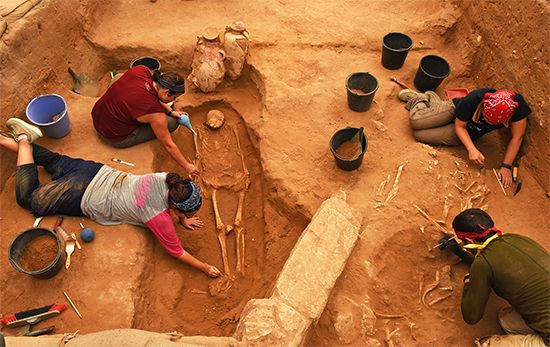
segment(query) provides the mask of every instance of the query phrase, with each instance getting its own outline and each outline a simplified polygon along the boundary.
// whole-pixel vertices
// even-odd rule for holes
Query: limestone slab
[[[325,201],[313,217],[311,222],[304,231],[297,243],[279,276],[274,287],[273,298],[279,298],[297,310],[304,313],[310,319],[317,320],[323,311],[335,282],[343,270],[349,256],[358,238],[360,224],[351,209],[344,200],[339,197],[334,197]]]
[[[244,309],[234,337],[247,346],[296,346],[300,345],[308,329],[312,322],[290,306],[279,300],[273,298],[269,299],[254,299],[248,302]]]

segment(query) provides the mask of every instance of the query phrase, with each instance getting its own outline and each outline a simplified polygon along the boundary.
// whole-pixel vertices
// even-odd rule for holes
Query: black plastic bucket
[[[63,265],[64,259],[62,250],[61,241],[57,235],[51,230],[44,228],[31,228],[24,231],[13,240],[8,251],[8,257],[12,266],[18,271],[39,279],[47,279],[53,277],[59,272]],[[58,248],[56,256],[53,261],[42,269],[35,271],[28,271],[23,268],[20,263],[20,257],[27,244],[38,236],[44,236],[42,235],[50,236],[56,240]]]
[[[357,72],[348,76],[346,83],[348,106],[354,111],[359,112],[363,112],[369,109],[372,103],[375,93],[378,88],[378,83],[376,78],[368,72]]]
[[[148,67],[150,71],[159,70],[160,70],[161,66],[161,64],[159,60],[155,58],[151,57],[140,57],[133,60],[130,65],[130,68],[141,65]]]
[[[414,80],[414,85],[420,92],[424,92],[428,90],[435,91],[441,83],[450,73],[450,66],[446,60],[441,57],[434,55],[429,55],[422,58]]]
[[[351,171],[356,169],[362,164],[363,158],[368,146],[368,141],[366,135],[363,133],[361,145],[361,153],[357,157],[352,159],[344,158],[338,155],[336,151],[343,143],[350,140],[356,135],[360,128],[347,127],[339,130],[335,132],[330,141],[329,144],[330,149],[335,159],[336,165],[341,169],[347,171]]]
[[[408,36],[402,33],[396,32],[392,32],[384,36],[382,44],[382,64],[386,69],[395,70],[401,68],[403,65],[410,49],[413,43],[412,39]]]

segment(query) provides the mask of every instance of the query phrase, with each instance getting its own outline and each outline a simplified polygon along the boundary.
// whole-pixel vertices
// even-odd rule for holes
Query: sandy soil
[[[364,229],[346,268],[336,286],[326,310],[306,344],[311,345],[384,345],[385,331],[399,329],[392,341],[399,345],[469,345],[476,336],[500,333],[495,314],[505,302],[492,295],[483,320],[473,327],[463,322],[459,310],[462,276],[468,271],[454,256],[431,249],[442,234],[419,214],[414,204],[448,226],[454,215],[467,205],[486,208],[503,231],[523,233],[549,247],[548,157],[547,106],[548,57],[547,32],[534,30],[547,22],[547,6],[538,1],[521,1],[504,8],[528,28],[508,25],[513,34],[499,35],[504,29],[498,17],[480,19],[476,8],[453,1],[418,0],[412,5],[402,1],[266,1],[213,2],[162,0],[154,3],[144,0],[76,3],[46,0],[13,25],[2,38],[0,116],[3,121],[14,115],[24,118],[24,107],[35,95],[56,92],[68,102],[73,130],[61,140],[44,138],[38,142],[62,153],[104,162],[116,157],[138,164],[131,168],[109,162],[112,166],[135,173],[179,170],[156,141],[124,150],[111,149],[98,139],[91,124],[90,110],[97,98],[75,95],[66,68],[69,61],[78,72],[87,72],[100,91],[105,88],[105,77],[110,70],[124,70],[135,57],[149,54],[160,58],[164,70],[175,70],[187,77],[196,36],[207,26],[223,27],[236,19],[244,20],[252,37],[248,65],[239,81],[225,81],[215,92],[205,95],[192,88],[175,103],[178,109],[190,112],[192,122],[199,131],[206,192],[206,198],[199,215],[207,226],[191,232],[180,229],[181,240],[188,251],[222,269],[222,264],[211,201],[212,181],[217,181],[223,221],[230,224],[235,215],[240,189],[242,168],[229,125],[236,126],[252,183],[245,199],[244,218],[247,236],[245,276],[235,278],[229,291],[217,293],[216,282],[178,263],[165,253],[149,231],[131,226],[104,227],[83,218],[65,218],[64,227],[77,233],[79,221],[96,230],[96,240],[73,255],[71,268],[44,282],[16,272],[6,260],[10,240],[34,222],[34,218],[15,204],[14,155],[1,150],[0,186],[1,276],[0,316],[65,300],[59,288],[68,291],[86,318],[80,320],[71,310],[42,325],[56,324],[56,332],[91,332],[105,329],[131,327],[160,332],[177,330],[187,335],[231,336],[246,300],[266,295],[296,240],[321,202],[339,189],[348,191],[350,204],[362,214]],[[442,98],[446,87],[474,87],[500,85],[522,91],[534,110],[519,172],[524,189],[516,196],[503,196],[490,168],[499,166],[507,139],[505,130],[485,137],[478,143],[488,161],[484,170],[469,164],[464,148],[433,148],[413,141],[403,105],[395,97],[400,88],[388,80],[393,75],[411,85],[421,56],[438,53],[450,62],[452,73],[437,91]],[[337,169],[327,143],[334,132],[347,126],[364,127],[369,144],[361,168],[348,173]],[[350,72],[370,71],[380,83],[370,110],[363,113],[352,112],[347,106],[344,82]],[[381,38],[390,31],[406,32],[415,43],[403,67],[395,72],[384,69],[380,63]],[[347,333],[338,328],[338,314],[348,313],[360,328],[359,306],[368,305],[377,313],[404,317],[378,319],[373,334]],[[420,294],[445,265],[451,265],[451,296],[426,308]],[[202,125],[206,112],[214,107],[226,112],[226,132],[212,133]],[[186,129],[179,129],[173,136],[187,158],[194,158],[192,134]],[[235,267],[234,234],[228,236],[230,267]],[[501,59],[500,70],[483,66],[508,56],[513,49],[514,59]],[[428,304],[447,292],[439,288],[426,296]],[[478,3],[479,10],[494,10],[494,2]],[[51,227],[56,217],[47,217],[41,226]],[[542,79],[521,78],[541,71]],[[403,165],[399,182],[395,183],[399,165]],[[395,197],[388,199],[394,186],[398,189]],[[530,60],[528,70],[521,61]]]

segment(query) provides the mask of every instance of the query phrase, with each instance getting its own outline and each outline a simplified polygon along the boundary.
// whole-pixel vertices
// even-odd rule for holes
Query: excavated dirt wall
[[[429,344],[464,345],[480,334],[497,333],[496,313],[501,302],[492,297],[484,320],[473,328],[463,323],[459,311],[461,280],[467,268],[453,265],[454,295],[428,309],[419,302],[417,283],[429,284],[442,266],[456,261],[452,256],[430,250],[440,237],[438,230],[427,225],[412,205],[417,204],[437,218],[451,191],[454,195],[449,219],[471,195],[455,190],[454,184],[464,189],[474,182],[470,194],[482,187],[491,214],[500,225],[531,236],[548,246],[548,219],[530,211],[549,211],[532,176],[543,186],[548,180],[547,84],[548,79],[547,6],[544,2],[458,1],[416,0],[414,12],[404,1],[375,0],[367,2],[345,1],[346,7],[319,0],[306,3],[295,1],[237,2],[246,12],[218,2],[159,0],[155,5],[145,0],[136,0],[128,11],[117,1],[108,2],[44,0],[30,18],[24,19],[3,36],[0,51],[0,122],[14,115],[24,118],[25,104],[39,93],[59,91],[69,100],[75,126],[71,135],[60,141],[43,138],[41,143],[68,154],[104,161],[118,154],[130,161],[144,160],[140,171],[160,168],[159,143],[118,151],[101,144],[90,127],[89,111],[96,99],[73,95],[70,91],[72,81],[66,70],[69,61],[97,79],[109,69],[127,67],[129,61],[143,52],[162,58],[163,69],[188,72],[196,33],[206,26],[243,17],[254,33],[250,58],[251,68],[243,85],[252,81],[259,93],[230,89],[236,84],[224,83],[219,94],[187,93],[177,106],[190,111],[209,101],[232,99],[230,103],[246,120],[252,146],[259,150],[266,177],[264,219],[268,221],[265,256],[273,267],[264,278],[268,283],[278,273],[311,213],[334,189],[349,190],[351,203],[369,223],[369,231],[361,238],[308,345],[383,344],[385,329],[401,327],[396,339],[404,345],[424,345]],[[127,283],[118,279],[143,270],[143,262],[152,255],[191,289],[190,277],[200,278],[200,288],[206,289],[209,280],[171,260],[145,231],[129,226],[107,228],[96,225],[97,240],[76,256],[70,271],[57,276],[53,284],[33,282],[11,269],[6,258],[7,241],[32,222],[30,215],[14,204],[13,177],[3,186],[15,167],[14,155],[2,150],[0,174],[2,247],[3,284],[9,284],[2,300],[3,314],[61,299],[57,288],[70,288],[73,298],[87,317],[82,321],[70,310],[55,321],[60,332],[81,327],[81,332],[133,326],[162,331],[172,328],[184,333],[231,334],[237,321],[239,308],[220,318],[219,325],[211,324],[215,313],[204,311],[206,323],[189,326],[171,311],[173,300],[162,301],[170,324],[154,317],[161,311],[154,301],[128,296]],[[463,149],[434,148],[413,142],[405,112],[396,96],[399,88],[389,81],[390,73],[411,82],[422,54],[440,54],[450,61],[453,72],[438,91],[443,97],[445,87],[506,87],[520,91],[534,108],[520,166],[525,169],[523,193],[503,199],[492,172],[470,167]],[[347,174],[336,168],[326,143],[336,129],[350,125],[365,127],[370,146],[361,169]],[[380,84],[371,111],[359,114],[351,111],[346,106],[344,80],[350,72],[368,69],[376,75]],[[410,33],[416,43],[401,71],[387,71],[380,66],[380,40],[389,30]],[[359,330],[349,323],[358,305],[384,315],[407,314],[406,320],[379,319],[374,339],[355,336]],[[379,185],[387,175],[389,191],[399,164],[405,165],[396,199],[379,208],[374,200]],[[506,143],[504,130],[481,144],[493,154],[490,165],[498,165],[499,153]],[[182,31],[155,24],[170,11],[175,18],[185,18]],[[259,109],[243,107],[242,96],[255,98]],[[132,257],[127,261],[119,250],[132,244]],[[97,269],[113,282],[99,286]],[[67,228],[78,228],[78,219],[66,219]],[[193,235],[195,248],[201,248],[200,235]],[[254,294],[262,297],[268,289],[267,284]],[[218,263],[219,253],[205,251]],[[137,13],[150,15],[148,24]],[[37,290],[43,296],[30,303]],[[10,298],[29,304],[22,308]],[[419,252],[420,260],[410,252],[411,247]],[[436,292],[427,296],[428,301],[437,299]],[[53,225],[53,218],[42,222],[47,226]],[[141,319],[148,313],[151,323]],[[208,246],[217,250],[216,242]]]
[[[72,80],[67,71],[67,66],[69,62],[76,66],[82,66],[84,61],[90,68],[90,73],[95,74],[104,63],[97,52],[85,38],[85,32],[84,23],[94,21],[94,10],[98,9],[94,2],[82,1],[44,0],[23,17],[16,22],[10,24],[9,29],[0,39],[0,121],[3,125],[8,118],[16,116],[24,118],[25,109],[29,101],[38,95],[55,92],[62,86],[72,86]],[[0,190],[3,188],[8,177],[14,170],[15,166],[14,154],[4,151],[0,151]]]

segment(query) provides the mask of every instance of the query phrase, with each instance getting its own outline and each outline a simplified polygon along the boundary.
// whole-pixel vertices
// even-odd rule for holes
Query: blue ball
[[[94,232],[89,228],[83,228],[80,234],[81,239],[85,242],[91,242],[94,238]]]

